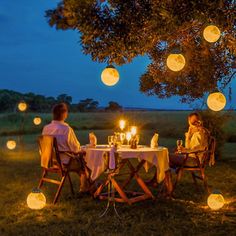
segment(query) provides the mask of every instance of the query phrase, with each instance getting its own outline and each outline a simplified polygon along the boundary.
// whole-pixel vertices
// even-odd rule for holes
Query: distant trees
[[[98,107],[99,103],[99,102],[94,100],[90,98],[86,98],[88,99],[80,100],[80,101],[77,105],[78,111],[82,112],[91,111],[96,111]]]
[[[122,111],[122,106],[120,106],[117,102],[111,101],[110,100],[109,104],[105,109],[105,111]]]
[[[91,98],[88,98],[81,100],[76,104],[72,102],[72,97],[66,94],[60,94],[55,98],[51,96],[47,97],[42,95],[35,94],[31,92],[24,94],[10,90],[3,89],[5,90],[0,90],[0,112],[11,112],[17,110],[17,105],[21,100],[25,101],[28,105],[29,110],[33,112],[50,112],[52,108],[56,103],[63,102],[67,103],[69,107],[71,112],[83,112],[106,111],[118,111],[122,110],[122,106],[120,106],[117,102],[111,101],[107,107],[103,108],[99,108],[99,102]]]

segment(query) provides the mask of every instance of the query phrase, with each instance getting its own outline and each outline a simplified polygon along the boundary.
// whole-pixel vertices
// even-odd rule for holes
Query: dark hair
[[[199,113],[195,112],[193,112],[189,114],[188,117],[189,118],[193,116],[197,117],[197,120],[199,120],[194,123],[198,124],[202,124],[202,119]]]
[[[64,113],[68,112],[68,108],[66,104],[67,103],[61,103],[54,105],[54,106],[52,110],[53,116],[53,120],[56,120],[60,121],[64,119],[63,118]]]

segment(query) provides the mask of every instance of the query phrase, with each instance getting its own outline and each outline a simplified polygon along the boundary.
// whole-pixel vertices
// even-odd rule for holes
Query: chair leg
[[[70,175],[68,173],[68,178],[69,182],[72,195],[74,195],[74,192],[72,183]]]
[[[176,179],[173,189],[174,192],[175,187],[176,189],[177,184],[181,178],[183,174],[183,169],[182,168],[180,169],[179,170],[177,173]]]
[[[39,182],[38,188],[40,189],[42,186],[44,181],[43,180],[44,177],[45,179],[47,172],[46,170],[43,170],[43,173],[41,178]]]
[[[61,192],[63,186],[66,178],[67,176],[67,174],[66,174],[62,177],[61,182],[61,184],[59,186],[56,194],[54,199],[53,203],[54,205],[57,201]]]
[[[201,169],[201,176],[204,184],[205,190],[206,188],[207,193],[210,193],[209,186],[208,188],[207,178],[204,172],[205,171]]]
[[[199,191],[198,184],[196,179],[195,174],[194,172],[191,172],[192,178],[197,190]]]

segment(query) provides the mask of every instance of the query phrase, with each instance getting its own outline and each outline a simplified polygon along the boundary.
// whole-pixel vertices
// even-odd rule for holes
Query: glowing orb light
[[[207,203],[209,207],[213,210],[218,210],[224,206],[225,200],[224,202],[224,198],[219,192],[215,192],[211,194],[210,194],[207,200]]]
[[[26,111],[27,107],[27,104],[24,102],[20,102],[18,105],[18,107],[19,111],[23,111],[22,112]]]
[[[225,107],[226,103],[226,99],[224,95],[220,92],[216,92],[209,94],[209,95],[207,99],[207,104],[209,108],[210,109],[214,111],[219,111],[223,109]]]
[[[27,196],[27,204],[30,209],[38,210],[44,208],[44,207],[46,204],[46,198],[45,196],[40,189],[36,188],[34,189],[33,189],[31,193]]]
[[[177,72],[183,69],[185,65],[185,57],[181,54],[173,53],[175,54],[170,54],[167,58],[167,67],[171,70]]]
[[[6,144],[7,148],[10,150],[12,150],[16,148],[16,141],[14,140],[8,140]]]
[[[33,123],[36,125],[40,125],[42,121],[40,117],[36,117],[33,119]]]
[[[101,79],[104,84],[108,86],[114,86],[117,82],[118,84],[119,78],[119,74],[115,67],[111,65],[108,66],[103,70],[101,75]]]
[[[206,27],[203,32],[203,36],[205,40],[211,43],[213,43],[217,41],[218,41],[219,37],[220,39],[221,33],[218,27],[214,25],[210,25]]]

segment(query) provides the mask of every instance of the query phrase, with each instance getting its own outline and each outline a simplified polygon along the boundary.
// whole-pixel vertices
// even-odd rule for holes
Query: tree
[[[57,96],[57,101],[59,102],[63,102],[68,104],[69,105],[70,105],[72,101],[72,97],[66,94],[61,94]]]
[[[174,95],[182,96],[181,101],[186,102],[201,98],[206,92],[210,92],[220,84],[222,88],[225,88],[232,78],[233,70],[233,63],[236,57],[236,2],[232,0],[168,0],[164,1],[158,0],[108,0],[104,1],[86,0],[77,1],[71,0],[64,0],[59,3],[55,9],[47,10],[46,15],[50,25],[63,30],[71,29],[80,31],[80,43],[85,54],[90,54],[94,61],[113,63],[120,65],[131,62],[136,57],[140,55],[146,55],[150,58],[151,62],[146,71],[140,78],[140,90],[147,95],[155,95],[162,99]],[[173,72],[168,69],[166,65],[166,59],[169,53],[177,49],[182,51],[187,61],[185,68],[179,72]],[[204,40],[202,34],[204,27],[209,24],[216,24],[221,30],[222,36],[218,42],[211,44]]]
[[[86,98],[88,99],[80,100],[80,101],[77,106],[78,110],[81,112],[92,111],[96,111],[99,104],[99,102],[94,100],[90,98]]]
[[[120,106],[117,102],[111,101],[110,100],[109,105],[104,109],[107,111],[122,111],[122,106]]]

